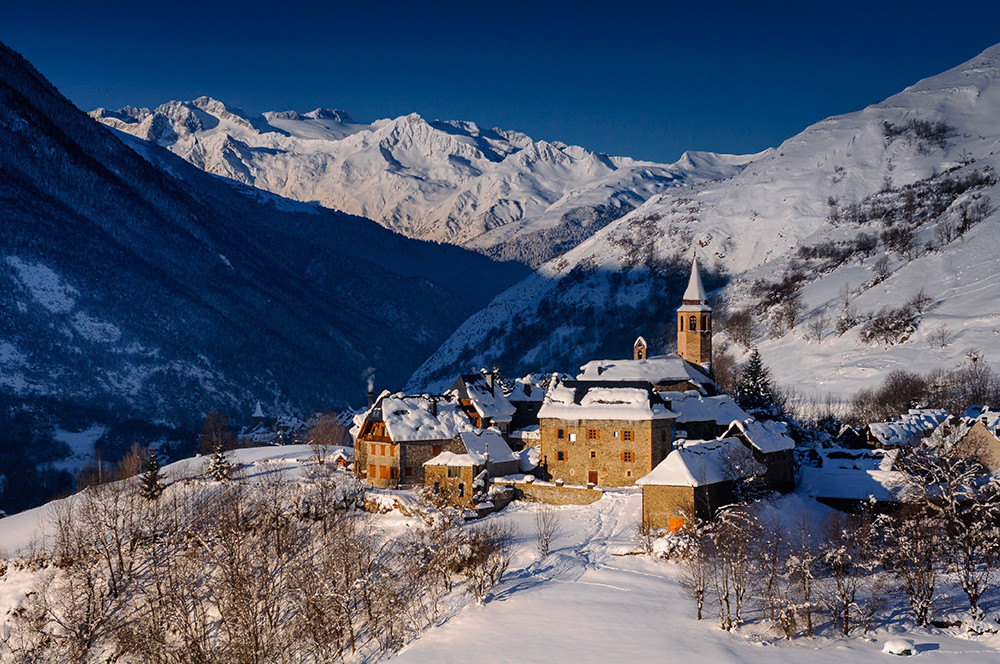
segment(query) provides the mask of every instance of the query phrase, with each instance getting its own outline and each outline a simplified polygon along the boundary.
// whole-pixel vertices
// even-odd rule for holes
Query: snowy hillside
[[[189,102],[169,102],[153,109],[94,110],[91,116],[109,126],[167,148],[206,171],[297,200],[311,202],[377,220],[386,227],[412,237],[475,247],[501,258],[537,264],[575,245],[604,225],[641,205],[651,196],[687,182],[724,177],[736,173],[747,158],[701,153],[686,155],[675,164],[666,165],[592,153],[580,147],[534,140],[519,132],[481,128],[471,122],[427,121],[415,114],[365,124],[354,121],[342,111],[318,109],[309,113],[269,112],[254,119],[205,96]]]
[[[1000,644],[992,618],[977,623],[995,631],[975,635],[966,627],[916,628],[900,592],[884,595],[884,613],[865,634],[856,626],[849,637],[841,635],[824,610],[815,610],[816,637],[786,640],[747,597],[743,625],[729,632],[720,629],[711,597],[700,622],[680,583],[681,566],[645,553],[638,531],[642,497],[636,488],[609,489],[595,504],[554,507],[517,501],[499,513],[448,531],[466,533],[503,523],[513,532],[508,569],[481,604],[476,602],[460,576],[447,591],[427,590],[435,602],[420,603],[430,575],[413,576],[411,564],[425,564],[421,544],[432,530],[433,511],[410,491],[370,490],[362,498],[375,514],[338,506],[360,492],[348,472],[319,468],[309,446],[271,447],[233,451],[234,481],[219,483],[206,477],[207,458],[185,459],[163,468],[168,488],[155,504],[114,486],[94,489],[0,521],[0,662],[12,661],[34,645],[23,628],[42,595],[62,589],[52,581],[60,574],[84,576],[102,602],[89,605],[103,628],[72,662],[105,661],[121,604],[130,610],[120,612],[145,626],[153,653],[169,651],[183,662],[195,643],[211,653],[227,653],[235,636],[224,628],[206,629],[193,639],[176,626],[235,624],[234,616],[262,629],[260,648],[298,655],[287,661],[406,662],[632,662],[661,661],[668,652],[678,661],[729,662],[884,662],[883,645],[888,639],[911,638],[920,653],[941,662],[995,662]],[[307,578],[311,597],[349,599],[358,642],[325,659],[310,659],[313,632],[296,631],[293,645],[280,639],[295,625],[299,575],[329,560],[375,566],[377,571],[357,576],[343,595],[335,567],[320,568],[327,574]],[[84,536],[93,536],[89,510],[112,519],[114,532],[146,532],[154,523],[177,529],[126,548],[121,568],[134,574],[121,597],[107,596],[106,583],[120,569],[102,562],[50,565],[44,557],[66,550],[56,534],[70,528]],[[241,585],[251,590],[251,604],[229,590],[230,577],[220,575],[175,605],[152,603],[149,579],[159,570],[183,570],[188,576],[169,579],[168,598],[188,579],[201,580],[199,565],[226,565]],[[758,503],[758,517],[792,532],[803,523],[822,524],[832,510],[796,493]],[[341,544],[345,536],[358,536],[358,550],[310,548],[321,530],[313,519],[296,518],[304,506],[319,507],[323,488],[336,508],[323,544]],[[935,601],[936,617],[967,620],[961,594],[942,586]],[[234,509],[233,505],[249,506],[237,536],[230,535],[229,522],[219,518],[211,537],[203,537],[204,522]],[[366,621],[361,589],[375,587],[374,598],[392,598],[388,586],[402,593],[399,600],[378,605],[374,631]],[[536,518],[543,510],[558,524],[547,556],[537,549]],[[163,638],[150,618],[150,606],[170,612],[163,620],[174,629]],[[74,596],[50,609],[59,618],[80,605]],[[124,641],[122,661],[151,661],[130,654],[144,646]],[[217,540],[229,546],[216,560],[207,554]],[[392,642],[379,638],[387,624],[400,631]],[[205,623],[197,611],[218,606],[223,608]],[[266,534],[273,530],[290,539],[278,547]],[[984,604],[992,617],[998,605],[992,594]],[[331,601],[320,605],[335,616],[339,608]],[[225,612],[232,606],[252,606],[246,613]],[[73,637],[51,643],[50,654]],[[74,513],[86,526],[66,521]],[[114,553],[115,541],[100,551]],[[332,641],[339,631],[321,634]]]
[[[465,318],[526,272],[522,266],[502,265],[470,250],[409,239],[364,219],[289,200],[207,174],[148,142],[141,151],[127,147],[116,135],[73,106],[24,59],[0,43],[0,414],[6,423],[0,463],[14,468],[11,456],[31,452],[31,465],[59,458],[29,439],[60,427],[76,433],[120,421],[192,427],[213,407],[247,414],[258,398],[274,412],[340,407],[362,400],[368,376],[374,371],[378,381],[399,382]],[[24,416],[34,424],[23,428],[8,424]]]
[[[819,122],[755,160],[730,179],[678,188],[657,196],[504,293],[463,325],[411,379],[411,385],[437,384],[451,368],[497,362],[511,374],[537,368],[571,370],[590,357],[626,356],[637,333],[652,335],[656,353],[671,342],[685,264],[694,252],[717,270],[707,278],[721,306],[753,313],[752,338],[780,383],[804,393],[849,395],[895,368],[954,367],[971,352],[996,358],[1000,335],[1000,260],[997,250],[1000,149],[1000,45],[964,64],[921,82],[877,105]],[[905,313],[899,331],[873,337],[869,323],[884,307],[900,307],[922,290],[926,297]],[[846,292],[849,307],[838,337],[836,320],[844,315],[841,292]]]

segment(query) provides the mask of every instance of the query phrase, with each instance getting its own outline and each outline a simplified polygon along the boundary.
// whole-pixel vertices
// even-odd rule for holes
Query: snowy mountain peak
[[[498,364],[507,372],[562,371],[596,357],[618,357],[640,333],[661,349],[673,342],[673,315],[689,277],[686,258],[695,247],[707,286],[719,297],[717,334],[726,341],[726,310],[751,312],[746,328],[729,336],[757,346],[777,381],[803,395],[848,397],[898,368],[922,371],[953,368],[970,357],[991,357],[994,365],[1000,326],[1000,269],[995,239],[1000,230],[1000,84],[1000,44],[957,67],[921,81],[879,103],[856,112],[827,118],[761,154],[734,158],[695,152],[685,153],[674,169],[695,168],[701,178],[686,180],[651,197],[506,292],[468,321],[411,378],[409,388],[431,387],[464,366]]]
[[[497,128],[485,129],[471,121],[428,121],[416,113],[361,124],[339,109],[319,109],[302,114],[292,111],[268,112],[254,119],[208,96],[185,102],[167,102],[153,110],[128,107],[115,111],[96,109],[90,115],[110,127],[161,145],[204,170],[284,196],[372,218],[387,227],[412,237],[466,245],[497,257],[537,264],[566,250],[651,197],[683,182],[730,177],[748,160],[694,152],[673,166],[604,155],[556,141],[536,141],[522,133]]]

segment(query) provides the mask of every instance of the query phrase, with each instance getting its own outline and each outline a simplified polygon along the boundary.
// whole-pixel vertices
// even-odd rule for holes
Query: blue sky
[[[597,151],[672,162],[687,148],[746,154],[774,146],[816,121],[875,103],[920,79],[960,64],[1000,40],[1000,2],[943,2],[645,3],[606,0],[600,3],[484,2],[256,2],[64,2],[39,3],[19,2],[4,8],[0,39],[20,52],[81,108],[159,105],[163,101],[209,95],[250,112],[337,107],[364,121],[416,112],[428,119],[458,119],[522,131],[536,138],[578,144]]]

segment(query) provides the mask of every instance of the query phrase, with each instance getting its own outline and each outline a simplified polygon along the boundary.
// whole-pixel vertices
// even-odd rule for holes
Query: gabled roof
[[[553,381],[546,395],[538,415],[539,419],[550,418],[566,420],[602,420],[617,419],[635,421],[676,418],[676,413],[671,411],[669,405],[652,387],[650,383],[641,381],[609,383],[602,381]]]
[[[687,443],[674,450],[649,473],[636,481],[636,485],[653,485],[697,487],[745,478],[762,473],[766,470],[751,457],[741,442],[734,438],[724,438],[718,440]]]
[[[468,418],[458,405],[456,400],[447,395],[424,395],[406,396],[400,393],[380,397],[373,407],[362,417],[362,421],[380,421],[385,423],[388,436],[396,443],[445,440],[453,439],[462,432],[475,430]]]
[[[678,414],[678,423],[712,421],[721,426],[730,425],[733,421],[750,419],[751,416],[744,411],[727,395],[721,395],[710,397],[706,397],[693,390],[682,392],[665,392],[661,394],[670,400],[672,410]]]
[[[488,378],[481,374],[466,374],[460,376],[453,385],[451,389],[458,394],[459,398],[468,398],[480,417],[489,417],[495,422],[509,422],[516,410],[516,409],[504,395],[502,387],[499,381],[495,381],[491,387]]]
[[[514,461],[518,461],[520,457],[510,449],[503,437],[494,431],[486,430],[477,430],[460,434],[459,438],[466,450],[465,454],[461,454],[445,451],[426,462],[422,465],[473,466],[479,466],[485,463],[485,456],[488,451],[491,464]]]
[[[699,386],[714,384],[702,368],[685,360],[676,353],[656,356],[643,360],[594,360],[582,366],[578,380],[619,382],[623,381],[644,381],[654,384],[666,384],[686,382]]]
[[[918,443],[948,418],[947,412],[939,409],[911,409],[907,414],[894,421],[881,423],[873,423],[868,425],[869,432],[883,445],[913,445]]]
[[[788,434],[788,428],[785,423],[772,421],[765,422],[750,418],[743,420],[734,420],[725,434],[726,437],[742,434],[751,445],[759,451],[765,454],[795,449],[795,442]]]
[[[530,374],[514,380],[511,392],[506,395],[507,400],[512,403],[521,402],[542,402],[545,390],[542,376],[538,374]]]

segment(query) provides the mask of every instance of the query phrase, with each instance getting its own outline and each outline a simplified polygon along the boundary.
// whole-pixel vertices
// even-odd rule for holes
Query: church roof
[[[683,295],[684,302],[691,301],[696,301],[700,303],[707,303],[707,295],[698,269],[697,256],[692,260],[692,268],[688,286]]]
[[[256,408],[252,416],[252,417],[257,418],[264,418],[265,416],[263,412],[261,402],[258,400],[256,404]]]

